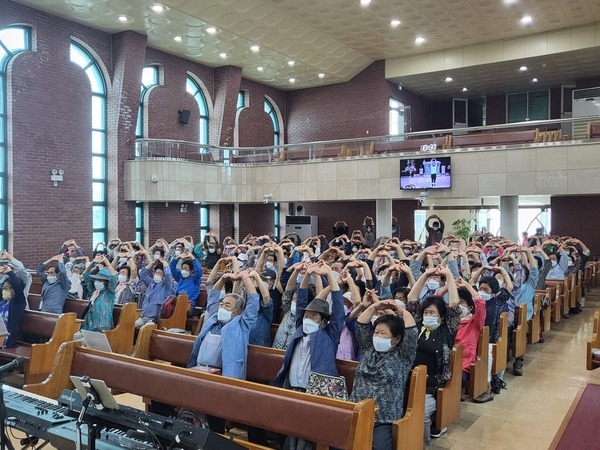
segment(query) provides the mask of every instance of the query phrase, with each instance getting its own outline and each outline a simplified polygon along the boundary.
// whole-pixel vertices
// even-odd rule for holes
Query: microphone
[[[18,367],[23,365],[26,361],[27,360],[23,357],[17,357],[17,358],[10,362],[2,366],[0,366],[0,375],[4,374]]]

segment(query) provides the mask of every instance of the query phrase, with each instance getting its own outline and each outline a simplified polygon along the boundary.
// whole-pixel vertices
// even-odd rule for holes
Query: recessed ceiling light
[[[371,0],[360,0],[360,5],[364,7],[369,5],[371,2]]]
[[[527,66],[524,65],[520,67],[519,70],[519,71],[524,72],[528,70]]]
[[[538,81],[538,79],[537,78],[533,78],[532,81],[533,83],[537,83]]]
[[[158,3],[151,5],[151,9],[155,12],[158,13],[162,13],[166,11],[167,9],[165,6],[159,3]]]
[[[291,67],[295,65],[295,61],[291,60],[289,60],[288,63],[289,66]]]
[[[417,36],[415,40],[415,44],[420,45],[424,43],[425,42],[425,38],[421,36]]]
[[[227,54],[225,53],[220,53],[219,56],[223,59],[227,58]]]
[[[463,87],[462,90],[462,92],[467,92],[468,91],[467,87]]]
[[[325,76],[325,73],[320,73],[319,72],[318,77],[321,79],[325,78],[326,74]]]
[[[206,27],[206,32],[209,34],[215,34],[217,31],[215,27],[208,27],[207,29]]]
[[[392,19],[394,20],[391,20],[390,24],[392,27],[396,27],[400,25],[401,23],[401,21],[397,19]]]
[[[258,66],[257,69],[259,72],[263,72],[264,68],[262,66]]]
[[[182,41],[182,37],[180,36],[175,36],[174,39],[176,42],[180,42]]]
[[[291,78],[290,77],[289,82],[293,84],[294,82],[295,84],[296,79],[295,78]]]
[[[261,48],[257,45],[253,45],[250,47],[251,51],[256,52],[258,52],[260,49]]]
[[[503,0],[503,3],[506,5],[510,5],[514,4],[518,2],[518,0]]]
[[[529,15],[525,15],[520,19],[520,23],[523,25],[527,25],[532,23],[533,22],[533,18]]]
[[[129,22],[131,20],[128,16],[124,15],[119,15],[118,18],[119,21],[123,23]]]
[[[453,78],[449,76],[447,76],[444,81],[448,83],[453,81]]]

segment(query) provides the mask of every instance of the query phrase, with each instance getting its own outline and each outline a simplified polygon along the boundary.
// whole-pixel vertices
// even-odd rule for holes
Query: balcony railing
[[[153,159],[194,161],[212,164],[237,164],[248,165],[319,160],[331,158],[363,157],[389,155],[402,153],[408,156],[415,152],[433,152],[455,150],[466,148],[502,148],[521,147],[527,144],[559,144],[588,139],[600,136],[589,136],[588,123],[600,121],[600,116],[538,121],[531,121],[507,124],[423,131],[391,136],[383,136],[313,142],[264,147],[222,147],[177,140],[143,139],[135,140],[135,159]]]

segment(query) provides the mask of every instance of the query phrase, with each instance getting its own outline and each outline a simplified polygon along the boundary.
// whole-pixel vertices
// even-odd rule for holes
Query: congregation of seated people
[[[526,307],[528,321],[534,315],[534,291],[544,287],[545,280],[559,280],[584,268],[590,252],[583,242],[572,237],[546,236],[542,230],[518,243],[497,236],[473,234],[467,242],[450,233],[444,233],[444,222],[436,215],[427,218],[428,239],[425,245],[409,239],[375,235],[373,220],[365,220],[365,229],[350,232],[342,220],[334,225],[334,237],[312,236],[302,241],[295,233],[278,240],[271,234],[246,236],[239,244],[228,236],[221,242],[211,231],[196,246],[189,235],[168,242],[161,238],[148,248],[137,242],[116,239],[97,245],[90,256],[71,239],[63,243],[58,253],[38,265],[37,273],[42,284],[40,311],[60,314],[68,297],[89,300],[82,329],[97,331],[113,329],[113,305],[136,301],[140,312],[136,327],[157,321],[166,298],[186,293],[192,314],[204,288],[208,293],[204,319],[187,366],[245,380],[248,343],[286,350],[284,362],[272,385],[305,392],[309,389],[311,373],[337,377],[336,359],[359,361],[350,397],[351,402],[374,397],[377,408],[373,438],[373,450],[392,449],[392,423],[403,416],[406,389],[411,369],[418,364],[428,368],[423,439],[426,446],[446,430],[436,427],[436,394],[452,377],[461,377],[463,388],[468,392],[471,365],[477,358],[478,340],[485,325],[489,327],[489,345],[498,341],[500,314],[507,312],[509,331],[515,327],[515,307]],[[2,316],[12,336],[3,345],[15,345],[32,275],[8,252],[0,254],[0,279],[3,285]],[[489,363],[487,391],[472,400],[478,403],[490,402],[501,391],[492,387],[503,384],[504,372],[492,375]],[[454,345],[463,345],[462,374],[451,373],[450,358]],[[264,445],[270,445],[263,430],[248,428],[249,440]],[[512,374],[523,376],[523,357],[514,358]],[[208,418],[213,429],[224,432],[224,422],[217,418]],[[283,446],[311,445],[288,437],[279,443]],[[578,304],[569,313],[581,312]]]

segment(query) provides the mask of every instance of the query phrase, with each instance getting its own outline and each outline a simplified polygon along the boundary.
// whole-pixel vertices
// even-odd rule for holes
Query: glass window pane
[[[1,45],[0,48],[0,68],[4,67],[5,61],[8,57],[8,54]]]
[[[0,39],[7,48],[13,52],[21,50],[26,50],[28,46],[27,37],[27,32],[24,28],[11,27],[0,30]]]
[[[158,84],[158,66],[148,66],[144,67],[142,77],[142,84],[143,88],[147,88],[152,86]]]
[[[106,154],[106,136],[104,132],[98,131],[92,131],[92,152],[95,154]]]
[[[143,245],[143,232],[139,231],[136,231],[136,242],[137,242]]]
[[[6,221],[7,217],[7,209],[6,204],[0,204],[0,231],[4,232],[5,231],[7,230],[7,225]]]
[[[528,95],[528,116],[530,120],[547,120],[549,117],[549,91],[545,90],[545,91],[530,92]]]
[[[137,204],[139,205],[136,205],[135,213],[136,217],[136,228],[139,228],[143,226],[143,205],[141,204]]]
[[[6,120],[4,116],[0,116],[0,143],[2,143],[6,142],[6,138],[5,133],[6,129],[5,124],[6,126]],[[2,90],[1,87],[0,90]]]
[[[72,44],[70,47],[70,60],[76,64],[80,67],[84,68],[89,64],[90,60],[89,55],[85,52],[77,45]]]
[[[106,233],[104,232],[94,232],[93,235],[93,246],[95,247],[98,243],[102,242],[106,243],[107,241]]]
[[[105,158],[97,156],[92,156],[92,162],[93,178],[98,180],[106,178]]]
[[[0,172],[5,173],[6,171],[6,162],[7,164],[6,157],[6,146],[1,141],[0,144]]]
[[[5,248],[7,247],[6,242],[6,233],[1,233],[0,236],[0,248],[4,249]]]
[[[85,72],[90,80],[92,92],[99,94],[106,94],[102,75],[96,65],[88,67]]]
[[[105,202],[106,200],[105,185],[104,183],[94,182],[92,188],[93,186],[93,201],[96,202]]]
[[[208,227],[209,223],[208,224],[209,218],[209,211],[207,206],[201,206],[200,211],[200,226],[203,227]]]
[[[138,108],[138,114],[136,128],[136,137],[138,138],[142,138],[143,136],[142,122],[143,120],[143,109],[141,105]]]
[[[4,80],[4,74],[1,73],[2,64],[0,59],[0,113],[4,113],[5,111],[5,92],[4,85],[5,87]]]
[[[106,207],[102,206],[93,206],[93,227],[94,229],[105,228],[106,226]]]
[[[105,129],[106,125],[105,124],[105,103],[106,105],[105,98],[97,96],[92,96],[92,129]]]
[[[200,124],[200,132],[199,143],[203,144],[207,144],[209,143],[208,138],[208,120],[206,119],[201,119]]]
[[[519,94],[512,94],[508,95],[507,100],[508,123],[516,122],[519,122],[527,120],[527,93],[521,93]]]

